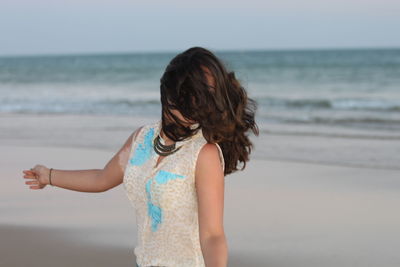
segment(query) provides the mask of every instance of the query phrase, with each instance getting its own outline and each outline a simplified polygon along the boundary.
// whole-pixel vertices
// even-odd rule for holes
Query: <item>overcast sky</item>
[[[161,1],[107,0],[0,0],[0,55],[118,52],[161,51],[179,51],[196,45],[218,50],[255,49],[292,49],[366,47],[400,47],[400,0],[292,0],[266,1],[204,0],[200,1],[168,0]]]

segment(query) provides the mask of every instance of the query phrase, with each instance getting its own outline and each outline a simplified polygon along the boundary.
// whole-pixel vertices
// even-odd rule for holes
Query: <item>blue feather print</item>
[[[151,179],[147,181],[146,186],[146,191],[148,202],[147,200],[148,215],[152,221],[151,228],[153,232],[157,230],[158,229],[158,225],[162,222],[162,209],[152,203],[151,190],[151,182],[152,180]]]
[[[133,157],[129,160],[132,165],[136,165],[139,166],[143,164],[150,158],[154,151],[152,148],[153,148],[152,140],[154,136],[154,128],[150,128],[150,130],[145,135],[143,143],[139,143],[135,150]]]
[[[155,177],[156,182],[160,184],[165,184],[170,180],[171,180],[179,178],[185,178],[185,176],[177,174],[176,174],[162,170],[160,170]]]
[[[151,183],[152,179],[151,179],[146,182],[146,186],[145,187],[148,201],[147,202],[148,211],[148,215],[151,219],[152,223],[151,228],[152,232],[157,231],[160,223],[162,223],[163,217],[163,212],[161,208],[162,207],[157,206],[152,203],[151,188]],[[170,180],[171,180],[179,178],[181,179],[186,177],[185,176],[168,172],[163,170],[159,170],[153,179],[159,184],[165,184]]]
[[[151,228],[153,232],[157,230],[159,225],[162,221],[162,209],[159,207],[150,202],[148,202],[148,214],[150,217],[152,221]]]

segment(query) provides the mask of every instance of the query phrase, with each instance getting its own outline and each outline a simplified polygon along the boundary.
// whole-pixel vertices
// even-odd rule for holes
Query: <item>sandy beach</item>
[[[301,162],[256,157],[250,161],[245,171],[226,176],[225,215],[225,227],[229,248],[229,267],[255,266],[281,267],[286,266],[322,267],[339,266],[400,266],[398,250],[400,246],[400,216],[397,211],[400,204],[400,171],[395,169],[356,167]],[[82,193],[49,186],[41,190],[31,190],[24,182],[22,170],[41,164],[58,169],[81,169],[102,168],[124,142],[130,130],[144,122],[149,122],[148,118],[130,119],[135,122],[125,128],[118,128],[122,121],[114,120],[108,124],[113,130],[99,130],[98,124],[89,125],[87,120],[84,129],[78,120],[67,121],[67,117],[55,116],[51,119],[37,117],[36,121],[25,118],[21,115],[19,119],[27,124],[24,132],[17,119],[9,120],[7,126],[3,123],[1,135],[0,150],[0,163],[2,183],[0,190],[0,266],[134,266],[135,258],[133,251],[136,241],[136,227],[133,209],[126,196],[122,185],[103,193]],[[58,128],[54,126],[54,131],[49,131],[55,121],[66,123],[70,128]],[[93,141],[85,147],[79,143],[89,139]],[[266,136],[262,135],[259,142],[265,142]],[[281,135],[281,141],[289,138]],[[92,121],[102,120],[98,117]]]

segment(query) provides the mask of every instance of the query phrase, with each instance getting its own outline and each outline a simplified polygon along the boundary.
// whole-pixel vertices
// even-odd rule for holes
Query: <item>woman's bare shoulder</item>
[[[209,143],[205,143],[202,147],[199,152],[199,154],[196,163],[196,176],[200,176],[203,174],[214,176],[218,176],[223,175],[224,169],[223,158],[221,159],[220,151],[219,150],[217,144]]]
[[[135,130],[133,132],[131,136],[132,136],[132,140],[135,140],[138,135],[140,132],[145,126],[146,125],[143,125],[139,127]]]
[[[198,168],[209,169],[207,170],[213,169],[219,171],[221,167],[223,173],[224,171],[225,163],[222,151],[219,145],[215,143],[205,143],[200,150],[198,155],[196,167]]]

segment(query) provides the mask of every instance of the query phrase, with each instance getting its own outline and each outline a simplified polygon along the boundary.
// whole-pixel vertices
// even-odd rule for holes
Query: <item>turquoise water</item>
[[[249,93],[258,103],[257,119],[261,125],[279,124],[325,126],[337,126],[349,128],[400,131],[400,49],[360,50],[348,50],[264,51],[215,52],[235,73]],[[160,115],[159,80],[166,66],[177,53],[155,53],[151,54],[124,54],[6,57],[0,58],[0,113],[35,113],[152,115],[156,116]]]

